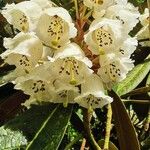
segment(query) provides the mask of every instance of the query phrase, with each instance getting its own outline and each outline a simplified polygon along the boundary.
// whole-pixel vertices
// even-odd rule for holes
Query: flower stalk
[[[111,130],[112,125],[111,127],[112,115],[112,111],[111,104],[108,104],[107,109],[108,109],[107,116],[106,129],[105,139],[104,144],[104,150],[108,150],[109,148],[109,143]]]
[[[87,138],[89,142],[92,146],[94,150],[102,150],[94,138],[94,137],[91,130],[90,125],[90,123],[92,115],[91,109],[90,111],[87,109],[83,109],[83,121],[86,135],[86,139]]]

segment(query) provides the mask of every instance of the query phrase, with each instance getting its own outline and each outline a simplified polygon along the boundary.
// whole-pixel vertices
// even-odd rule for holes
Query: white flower
[[[84,5],[92,9],[93,9],[93,14],[91,15],[95,18],[99,18],[103,17],[103,14],[104,16],[106,10],[111,6],[115,5],[116,4],[125,5],[127,2],[127,0],[84,0],[83,3],[84,1]]]
[[[138,42],[136,38],[135,37],[133,38],[129,36],[123,43],[121,47],[121,49],[120,47],[117,51],[116,49],[116,54],[120,57],[126,57],[130,58],[132,53],[135,51],[138,44]]]
[[[104,17],[111,19],[115,19],[120,20],[124,29],[127,32],[131,31],[136,25],[139,21],[138,19],[140,15],[139,10],[138,12],[138,8],[136,8],[131,4],[129,3],[125,5],[121,4],[123,5],[115,5],[108,8],[105,13]]]
[[[73,43],[72,43],[70,44],[69,44],[60,50],[56,52],[53,58],[54,59],[49,58],[51,62],[50,67],[54,74],[56,79],[59,79],[66,82],[67,83],[78,85],[79,84],[82,82],[84,82],[85,77],[92,73],[92,71],[88,68],[92,67],[92,63],[89,59],[85,57],[81,49],[77,44]]]
[[[149,23],[149,9],[147,8],[145,8],[144,13],[140,16],[139,20],[140,18],[140,23],[144,26],[148,25]]]
[[[42,11],[41,7],[37,4],[33,2],[29,1],[25,1],[17,4],[11,3],[13,4],[7,4],[3,9],[1,13],[2,13],[5,18],[6,18],[8,22],[14,26],[14,28],[18,29],[20,31],[26,32],[35,30],[36,25],[39,18],[42,12]]]
[[[61,7],[51,7],[53,8],[46,9],[42,15],[41,16],[38,23],[37,27],[36,32],[38,36],[46,45],[51,47],[55,49],[57,49],[64,45],[65,44],[69,42],[69,39],[75,37],[77,33],[77,31],[72,22],[71,16],[69,15],[68,11]]]
[[[114,83],[120,82],[121,81],[125,78],[127,73],[134,67],[133,62],[132,60],[126,57],[121,57],[123,58],[116,57],[116,55],[112,53],[113,54],[109,54],[101,56],[100,57],[100,67],[98,71],[98,75],[100,75],[100,76],[105,84],[106,84],[107,88],[110,89]]]
[[[140,30],[136,35],[137,39],[139,40],[144,39],[148,39],[149,38],[150,39],[149,23],[149,19],[150,19],[149,15],[149,11],[147,7],[144,12],[145,13],[140,16],[140,21],[143,26]],[[143,46],[149,46],[150,48],[150,41],[144,41],[139,43]]]
[[[97,10],[102,10],[107,8],[113,4],[114,4],[115,0],[83,0],[84,5],[92,9],[93,8]]]
[[[29,106],[34,103],[37,104],[35,103],[47,102],[51,102],[53,100],[54,92],[53,79],[52,81],[51,75],[48,71],[47,73],[45,66],[41,65],[41,66],[34,68],[35,69],[31,71],[30,74],[28,74],[25,76],[18,77],[14,82],[16,85],[15,84],[15,89],[22,90],[25,94],[30,95],[30,99],[25,102],[26,107],[27,105]]]
[[[79,96],[75,98],[75,102],[76,102],[83,107],[88,108],[92,107],[93,109],[96,108],[101,108],[105,105],[112,102],[112,98],[108,97],[110,96],[105,95],[105,93],[102,81],[101,80],[97,75],[92,75],[87,78],[86,79],[85,84],[84,82],[81,86],[81,95],[79,95]]]
[[[55,103],[64,103],[62,104],[66,107],[68,104],[69,103],[75,103],[74,100],[75,97],[79,95],[79,91],[78,87],[76,87],[72,85],[68,84],[61,80],[56,80],[53,82],[54,88],[55,86],[55,91],[54,98],[52,102]]]
[[[106,53],[112,52],[116,49],[118,49],[123,42],[126,37],[125,33],[124,32],[121,24],[120,21],[116,20],[108,19],[105,18],[100,20],[95,20],[91,25],[89,29],[89,31],[85,36],[85,41],[89,48],[92,52],[94,54],[98,55],[102,55]]]
[[[15,65],[16,67],[15,71],[12,72],[12,74],[10,74],[10,78],[15,78],[15,77],[29,73],[38,63],[39,60],[41,60],[43,52],[43,47],[41,41],[36,37],[34,33],[24,33],[20,32],[20,33],[16,35],[13,39],[9,38],[5,38],[4,41],[4,45],[7,49],[5,52],[0,55],[4,60],[5,62],[11,65]]]
[[[30,0],[30,1],[38,4],[43,10],[54,6],[54,3],[52,1],[48,0]]]

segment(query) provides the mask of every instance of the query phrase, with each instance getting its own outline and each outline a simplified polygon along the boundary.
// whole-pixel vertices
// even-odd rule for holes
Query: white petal
[[[137,8],[135,8],[132,4],[128,3],[127,5],[115,5],[108,8],[105,15],[106,18],[115,19],[116,19],[120,20],[124,29],[127,32],[131,31],[136,25],[139,21],[138,19],[140,15],[140,14]]]
[[[85,84],[84,82],[81,86],[81,95],[75,98],[75,101],[80,105],[83,107],[88,108],[92,107],[93,109],[96,108],[100,108],[107,104],[112,102],[112,98],[111,98],[108,96],[104,94],[104,89],[103,84],[100,78],[96,75],[92,75],[90,76],[86,79]],[[95,86],[90,86],[93,85]]]
[[[43,10],[49,8],[53,6],[54,4],[52,1],[48,0],[31,0],[29,1],[34,2],[38,4]]]
[[[21,33],[20,31],[20,33],[16,35],[13,39],[9,38],[4,38],[4,45],[8,50],[4,52],[1,56],[3,58],[7,57],[9,54],[13,53],[22,55],[31,56],[32,54],[33,59],[40,59],[42,55],[43,51],[43,47],[41,42],[38,38],[38,37],[35,36],[34,33],[30,32],[32,33]]]
[[[68,57],[73,57],[78,60],[84,63],[89,67],[92,67],[92,63],[88,58],[84,56],[84,53],[80,47],[75,43],[72,43],[68,44],[61,49],[55,52],[54,59],[58,59],[58,58],[62,59]]]
[[[72,22],[71,17],[68,12],[64,8],[58,7],[51,7],[53,8],[46,9],[43,14],[40,18],[37,27],[36,32],[39,38],[47,45],[55,49],[57,49],[69,42],[69,39],[75,37],[77,33],[77,31]]]
[[[27,32],[28,31],[33,31],[35,28],[38,20],[42,12],[41,8],[40,7],[40,6],[33,2],[29,1],[25,1],[17,4],[12,3],[14,4],[7,4],[2,12],[3,16],[7,19],[7,21],[11,24],[16,28],[21,31]]]
[[[93,54],[99,55],[112,52],[116,50],[118,48],[120,48],[120,46],[123,42],[126,39],[127,35],[124,31],[120,22],[116,20],[109,19],[103,18],[105,19],[96,20],[92,23],[89,29],[89,31],[85,36],[85,41],[87,45],[88,45],[90,50],[91,50]]]
[[[132,60],[126,57],[118,58],[119,57],[113,54],[109,54],[107,55],[101,56],[100,59],[100,65],[101,67],[99,68],[98,73],[102,79],[104,83],[105,83],[109,85],[113,85],[113,84],[121,81],[125,78],[127,73],[134,67],[133,62]]]

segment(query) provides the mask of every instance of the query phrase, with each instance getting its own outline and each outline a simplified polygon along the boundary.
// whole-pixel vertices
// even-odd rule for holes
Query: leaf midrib
[[[127,82],[125,82],[125,84],[122,84],[122,86],[119,87],[118,90],[116,90],[116,93],[119,93],[119,95],[123,95],[120,93],[119,92],[122,89],[127,86],[126,85],[128,85],[133,80],[133,78],[129,78],[129,80]],[[141,65],[140,69],[137,70],[134,74],[133,76],[135,76],[139,74],[139,72],[141,72],[141,69],[143,69],[144,67],[147,66],[150,62],[146,63],[146,64],[143,64]],[[135,78],[134,79],[135,79]]]
[[[41,126],[37,133],[35,135],[31,142],[27,145],[26,150],[28,150],[31,146],[33,143],[37,138],[42,131],[42,130],[46,125],[51,118],[52,116],[55,112],[59,106],[60,105],[56,106],[56,107],[50,114]]]

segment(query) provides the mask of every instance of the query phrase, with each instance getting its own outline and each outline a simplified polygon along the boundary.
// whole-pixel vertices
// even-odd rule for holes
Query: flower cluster
[[[48,0],[31,0],[18,3],[19,4],[8,4],[3,8],[2,13],[7,20],[15,29],[16,36],[12,38],[4,38],[4,45],[7,50],[3,53],[1,55],[5,62],[11,65],[15,65],[17,68],[3,79],[15,83],[15,89],[21,90],[30,97],[24,104],[27,108],[32,104],[38,104],[43,102],[62,103],[66,107],[68,103],[77,103],[83,107],[88,108],[100,108],[107,104],[112,102],[112,98],[107,95],[106,90],[111,89],[114,84],[124,79],[126,75],[133,67],[133,62],[130,58],[130,56],[136,48],[137,44],[137,40],[129,35],[129,32],[135,27],[138,22],[139,14],[138,10],[126,0],[83,0],[82,8],[83,12],[77,14],[76,20],[72,20],[71,16],[67,10],[61,7]]]

